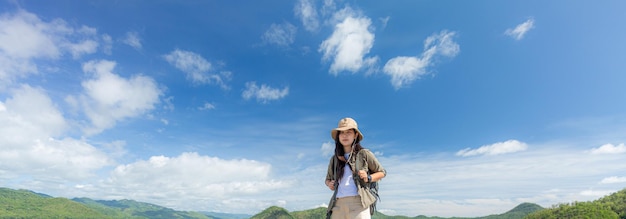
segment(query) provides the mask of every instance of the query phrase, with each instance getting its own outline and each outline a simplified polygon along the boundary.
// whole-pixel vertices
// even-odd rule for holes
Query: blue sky
[[[292,211],[325,206],[331,194],[323,182],[332,144],[329,132],[342,117],[355,117],[364,136],[363,145],[375,152],[389,174],[381,183],[380,211],[390,215],[481,216],[505,212],[525,201],[548,207],[556,203],[593,200],[626,187],[626,92],[622,91],[626,80],[625,3],[621,1],[523,1],[343,1],[339,0],[257,1],[4,1],[0,2],[0,187],[28,189],[60,197],[87,197],[97,199],[133,199],[182,210],[254,214],[274,204]]]

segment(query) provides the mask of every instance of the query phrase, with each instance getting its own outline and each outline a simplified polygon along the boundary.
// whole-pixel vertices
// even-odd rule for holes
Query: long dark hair
[[[338,162],[335,168],[336,177],[338,177],[338,179],[334,179],[338,181],[342,178],[342,177],[344,173],[344,167],[346,163],[345,159],[338,159],[343,157],[346,152],[345,152],[343,146],[339,140],[339,132],[338,131],[334,139],[335,141],[335,156],[337,156],[338,160]],[[358,134],[355,137],[355,142],[353,145],[353,152],[352,156],[356,156],[357,153],[363,148],[360,143],[360,140],[358,132],[354,132]]]

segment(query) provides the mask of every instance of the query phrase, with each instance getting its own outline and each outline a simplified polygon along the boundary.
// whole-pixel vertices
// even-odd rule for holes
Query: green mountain
[[[130,200],[112,201],[99,201],[86,198],[77,198],[72,200],[64,198],[56,198],[26,190],[16,190],[5,188],[0,188],[0,218],[66,218],[70,219],[74,218],[113,219],[161,219],[220,219],[215,217],[211,217],[197,212],[189,212],[177,211],[167,208],[151,204],[138,202]]]
[[[294,219],[294,217],[285,209],[280,207],[274,206],[272,206],[250,218],[251,219]]]
[[[291,214],[294,218],[301,219],[322,219],[326,217],[327,208],[325,207],[321,207],[317,208],[303,211],[297,211],[291,212]]]
[[[189,212],[179,211],[147,203],[138,202],[130,200],[112,200],[108,201],[102,200],[94,200],[86,198],[76,198],[72,200],[85,205],[107,216],[115,218],[141,218],[160,219],[158,218],[167,219],[171,218],[184,219],[218,219],[218,218],[205,215],[198,212]]]
[[[532,203],[522,203],[511,210],[503,214],[483,217],[483,219],[506,219],[523,218],[532,213],[538,211],[543,210],[544,208],[536,204]]]
[[[27,190],[15,190],[4,188],[0,188],[0,218],[84,218],[88,216],[92,218],[111,218],[93,209],[81,204],[65,198],[55,198],[45,195],[38,194]]]
[[[626,219],[626,189],[622,190],[594,201],[580,202],[566,203],[555,205],[550,208],[535,212],[529,215],[526,219],[562,218],[591,218],[614,219]]]
[[[292,219],[316,219],[325,218],[326,214],[326,208],[322,207],[308,210],[291,212],[279,207],[273,206],[250,218],[252,219],[274,219],[279,218]],[[544,209],[541,206],[530,203],[523,203],[508,211],[505,213],[496,215],[492,215],[481,217],[464,218],[458,217],[454,217],[449,219],[521,219],[533,212]],[[377,212],[372,217],[372,219],[447,219],[442,217],[428,217],[423,215],[414,217],[400,216],[390,216]]]
[[[221,213],[215,212],[210,212],[202,211],[199,213],[201,213],[210,217],[213,217],[219,219],[249,219],[253,215],[241,214]]]
[[[26,190],[16,190],[5,188],[0,188],[0,219],[9,218],[64,218],[71,219],[75,218],[114,219],[122,218],[127,219],[158,219],[162,218],[195,219],[312,219],[325,218],[327,208],[321,207],[307,210],[290,212],[283,208],[273,206],[253,216],[232,214],[225,214],[205,212],[204,213],[196,212],[178,211],[152,204],[139,202],[131,200],[94,200],[87,198],[77,198],[73,199],[59,198]],[[626,219],[626,189],[617,192],[594,201],[560,204],[554,205],[550,208],[545,209],[538,205],[531,203],[523,203],[502,214],[468,218],[455,217],[451,218],[419,216],[414,217],[400,216],[390,216],[377,212],[373,215],[372,219],[534,219],[557,218],[589,218]]]

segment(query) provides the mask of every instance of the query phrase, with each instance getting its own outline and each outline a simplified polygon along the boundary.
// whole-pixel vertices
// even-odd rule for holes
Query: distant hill
[[[94,218],[110,218],[99,212],[84,205],[65,198],[55,198],[45,195],[39,194],[26,190],[15,190],[4,188],[0,188],[0,218],[83,218],[87,215]]]
[[[591,218],[614,219],[626,219],[626,189],[614,193],[594,201],[580,202],[566,203],[554,205],[550,208],[530,214],[527,218],[530,219],[557,218]]]
[[[319,207],[319,208],[302,211],[297,211],[291,212],[291,216],[292,214],[294,218],[301,219],[318,219],[322,218],[322,219],[326,217],[327,208],[325,207]]]
[[[283,208],[275,206],[272,206],[250,218],[251,219],[294,219],[294,218],[288,211]]]
[[[94,200],[86,198],[76,198],[72,200],[85,205],[107,216],[115,218],[132,218],[167,219],[171,218],[192,219],[220,219],[218,218],[205,215],[198,212],[192,212],[178,211],[148,203],[138,202],[131,200]]]
[[[219,218],[207,216],[197,212],[189,212],[179,211],[151,204],[138,202],[130,200],[112,201],[99,201],[86,198],[77,198],[72,200],[64,198],[55,198],[44,194],[36,193],[26,190],[16,190],[5,188],[0,188],[0,218],[56,218],[81,219],[85,218],[102,219],[161,219],[219,219]]]
[[[250,218],[252,219],[274,219],[279,218],[292,219],[316,219],[325,218],[326,214],[326,208],[322,207],[308,210],[291,212],[279,207],[273,206]],[[522,219],[529,214],[543,209],[544,208],[536,204],[528,203],[523,203],[508,211],[502,214],[479,217],[466,217],[468,218],[455,217],[449,219]],[[428,217],[423,215],[414,217],[400,216],[390,216],[377,212],[372,217],[372,219],[447,219],[442,217]]]
[[[5,188],[0,188],[0,219],[11,218],[64,218],[71,219],[75,218],[114,219],[122,218],[127,219],[207,219],[312,219],[325,218],[326,208],[322,207],[308,210],[290,212],[283,208],[272,206],[253,216],[238,214],[229,214],[205,212],[195,212],[179,211],[148,203],[139,202],[131,200],[94,200],[87,198],[79,198],[69,199],[52,197],[48,195],[25,190],[16,190]],[[390,216],[377,212],[373,215],[372,219],[533,219],[556,218],[592,218],[615,219],[626,219],[626,189],[617,192],[594,201],[568,203],[554,205],[550,208],[545,209],[537,204],[529,203],[523,203],[502,214],[479,217],[455,217],[451,218],[419,216],[412,217],[402,216]]]
[[[210,212],[202,211],[199,213],[201,213],[210,217],[214,217],[218,219],[249,219],[253,215],[241,214],[221,213],[217,212]]]

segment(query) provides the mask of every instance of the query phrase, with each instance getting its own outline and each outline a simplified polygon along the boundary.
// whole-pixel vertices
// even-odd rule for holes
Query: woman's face
[[[354,129],[348,129],[350,130],[340,131],[339,132],[339,139],[340,143],[344,146],[351,146],[354,141],[356,137],[356,133]]]

